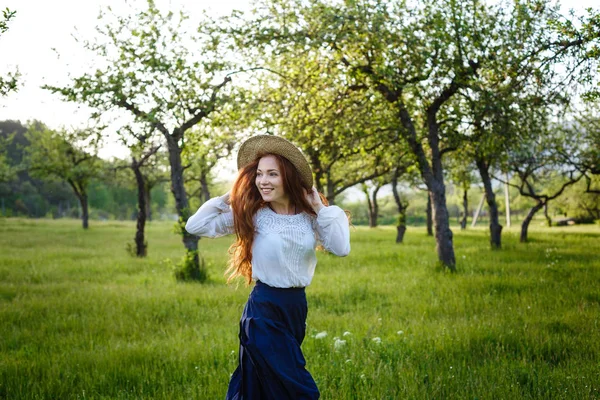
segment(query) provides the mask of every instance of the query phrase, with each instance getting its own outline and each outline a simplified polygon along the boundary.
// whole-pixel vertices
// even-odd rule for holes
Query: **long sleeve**
[[[315,225],[318,235],[318,239],[326,250],[338,256],[347,256],[350,252],[350,245],[349,224],[348,219],[344,211],[340,208],[336,206],[328,206],[321,209],[317,216]]]
[[[234,233],[233,214],[229,205],[220,197],[215,197],[205,202],[194,215],[189,218],[186,224],[185,229],[190,233],[195,235],[214,238]]]

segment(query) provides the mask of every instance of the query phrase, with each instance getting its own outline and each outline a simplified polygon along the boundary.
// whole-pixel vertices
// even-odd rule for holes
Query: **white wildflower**
[[[350,359],[346,359],[345,362],[347,364],[352,362],[352,360]]]
[[[398,331],[397,332],[398,335],[402,335],[405,333],[401,330],[400,330]]]
[[[344,338],[346,336],[352,335],[351,332],[347,331],[343,333]]]
[[[342,340],[338,338],[334,342],[334,348],[335,350],[339,350],[340,349],[346,345],[346,340]]]
[[[325,331],[321,331],[323,332],[320,332],[315,335],[315,339],[322,339],[326,337],[327,336],[327,332]]]
[[[372,338],[372,341],[378,344],[382,343],[381,342],[381,338],[379,337],[376,337]]]

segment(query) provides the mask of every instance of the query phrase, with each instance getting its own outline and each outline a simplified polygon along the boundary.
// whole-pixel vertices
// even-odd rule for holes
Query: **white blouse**
[[[349,230],[349,223],[344,211],[335,205],[321,208],[316,218],[304,212],[294,215],[285,215],[277,214],[269,207],[260,208],[254,217],[256,232],[252,249],[252,278],[263,282],[270,286],[283,288],[308,286],[313,278],[316,265],[316,257],[315,248],[319,242],[325,249],[338,256],[346,256],[350,253]],[[204,203],[195,214],[187,220],[186,229],[189,233],[206,237],[218,237],[234,233],[233,214],[229,205],[225,203],[221,197],[215,197]]]

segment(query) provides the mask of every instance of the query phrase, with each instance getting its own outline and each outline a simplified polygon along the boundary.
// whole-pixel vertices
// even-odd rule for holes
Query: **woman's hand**
[[[318,192],[314,186],[311,191],[306,191],[306,199],[315,212],[318,214],[320,210],[324,207],[325,207],[321,200],[320,196]]]

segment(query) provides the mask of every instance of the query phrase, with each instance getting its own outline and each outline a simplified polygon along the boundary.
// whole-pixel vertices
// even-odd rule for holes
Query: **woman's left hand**
[[[313,187],[311,191],[306,191],[306,199],[316,213],[318,214],[320,210],[325,206],[322,202],[319,194],[315,187]]]

